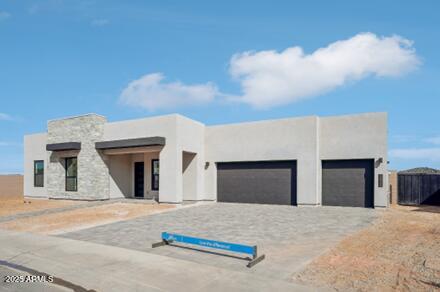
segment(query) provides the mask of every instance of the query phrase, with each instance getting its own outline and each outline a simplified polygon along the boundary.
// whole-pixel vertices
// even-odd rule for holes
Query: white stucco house
[[[387,169],[387,113],[367,113],[354,115],[327,117],[314,116],[210,126],[177,114],[108,123],[105,117],[95,114],[91,114],[48,121],[47,132],[24,136],[24,192],[26,197],[38,197],[89,200],[104,200],[116,198],[147,198],[169,203],[180,203],[187,201],[216,200],[222,202],[280,204],[304,206],[335,205],[339,206],[384,207],[388,206]]]

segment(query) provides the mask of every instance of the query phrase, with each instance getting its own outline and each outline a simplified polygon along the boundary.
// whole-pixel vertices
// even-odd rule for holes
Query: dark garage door
[[[255,162],[239,162],[217,163],[217,196],[219,202],[259,203],[264,204],[296,205],[296,161],[257,161]]]
[[[322,205],[339,206],[366,207],[374,207],[374,160],[335,160],[331,161],[322,161]]]

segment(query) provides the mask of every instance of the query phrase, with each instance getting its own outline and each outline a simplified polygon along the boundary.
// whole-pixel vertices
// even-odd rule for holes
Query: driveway
[[[154,292],[175,291],[192,291],[196,292],[209,291],[249,292],[260,291],[322,291],[322,290],[298,284],[220,268],[145,252],[88,242],[38,234],[0,230],[0,274],[2,279],[6,276],[24,276],[28,273],[32,276],[40,276],[47,275],[53,277],[53,283],[43,282],[5,283],[0,281],[0,291],[106,291],[150,291]]]
[[[320,255],[348,235],[369,225],[378,215],[379,211],[371,209],[339,207],[302,207],[244,204],[218,203],[209,204],[187,207],[168,212],[105,225],[61,235],[63,237],[131,249],[221,268],[264,276],[272,279],[285,280],[291,279],[292,274],[301,269],[313,259]],[[151,244],[160,240],[160,236],[163,231],[171,232],[217,240],[254,245],[258,245],[259,253],[266,253],[266,259],[249,270],[245,266],[246,262],[236,258],[201,252],[189,249],[167,246],[152,249]]]

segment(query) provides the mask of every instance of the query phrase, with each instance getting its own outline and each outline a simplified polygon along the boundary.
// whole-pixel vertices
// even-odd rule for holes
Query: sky
[[[0,173],[23,173],[23,135],[46,131],[47,120],[92,112],[105,115],[110,122],[173,113],[180,113],[208,125],[311,115],[325,116],[369,112],[389,112],[389,168],[398,170],[422,166],[440,168],[440,57],[439,53],[440,37],[439,1],[162,1],[0,0]]]

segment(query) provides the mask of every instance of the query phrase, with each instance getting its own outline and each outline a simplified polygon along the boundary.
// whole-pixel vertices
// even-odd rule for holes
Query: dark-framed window
[[[68,157],[70,158],[65,158],[65,190],[68,191],[77,191],[77,157]]]
[[[159,159],[152,159],[151,170],[152,168],[151,175],[152,173],[151,182],[151,186],[152,190],[157,191],[159,190]]]
[[[44,161],[42,160],[35,160],[34,163],[34,187],[44,187]]]

